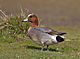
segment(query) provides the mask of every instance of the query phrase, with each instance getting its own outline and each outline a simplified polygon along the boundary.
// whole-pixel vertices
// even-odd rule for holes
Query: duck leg
[[[48,44],[47,46],[47,51],[49,51],[48,47],[50,46]]]
[[[42,44],[42,48],[41,51],[45,50],[44,49],[44,44]]]

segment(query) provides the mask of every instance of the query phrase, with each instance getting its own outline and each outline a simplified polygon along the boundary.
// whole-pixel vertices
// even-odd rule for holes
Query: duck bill
[[[23,22],[27,22],[28,20],[28,18],[27,18],[22,21]]]

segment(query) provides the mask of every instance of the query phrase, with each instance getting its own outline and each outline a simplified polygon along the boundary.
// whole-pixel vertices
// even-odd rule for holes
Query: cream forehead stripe
[[[33,15],[34,14],[30,14],[26,17],[29,17]]]

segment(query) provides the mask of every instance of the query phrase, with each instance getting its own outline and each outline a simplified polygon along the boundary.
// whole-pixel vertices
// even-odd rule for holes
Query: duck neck
[[[31,23],[31,27],[37,27],[38,25],[38,19],[36,20],[35,21]]]
[[[36,27],[39,26],[35,23],[32,23],[31,26],[32,27]]]

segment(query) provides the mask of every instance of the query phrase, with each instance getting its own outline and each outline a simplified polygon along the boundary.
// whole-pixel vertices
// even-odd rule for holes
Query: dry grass
[[[1,9],[0,12],[0,19],[3,21],[8,21],[8,17],[9,18]]]

